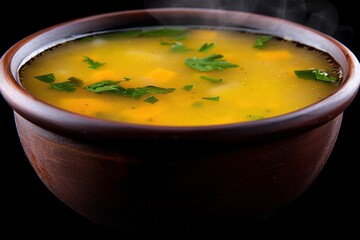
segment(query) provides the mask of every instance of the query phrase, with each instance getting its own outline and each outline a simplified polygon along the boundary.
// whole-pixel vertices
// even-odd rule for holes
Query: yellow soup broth
[[[63,109],[92,117],[130,123],[172,126],[192,126],[234,123],[264,119],[295,111],[310,105],[326,97],[336,90],[341,80],[339,65],[328,55],[318,50],[287,40],[271,36],[227,29],[173,28],[150,28],[146,29],[108,33],[86,36],[59,44],[30,59],[20,70],[20,78],[24,88],[37,98]]]

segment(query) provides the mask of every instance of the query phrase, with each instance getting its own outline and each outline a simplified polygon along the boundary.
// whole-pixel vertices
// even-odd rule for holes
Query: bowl
[[[340,42],[321,32],[293,22],[273,17],[251,13],[227,10],[184,8],[147,9],[106,13],[77,19],[50,27],[28,36],[11,47],[2,57],[0,63],[0,88],[2,96],[14,111],[14,120],[21,143],[26,155],[38,176],[51,192],[69,207],[91,221],[118,229],[134,229],[166,223],[172,223],[178,219],[190,225],[200,223],[206,225],[219,221],[245,223],[263,219],[292,202],[308,189],[325,165],[337,140],[345,110],[355,98],[360,84],[359,62],[351,51]],[[123,28],[160,25],[204,25],[243,28],[284,37],[329,53],[340,65],[343,71],[343,81],[333,94],[307,107],[290,113],[257,121],[209,126],[153,126],[115,122],[88,117],[59,109],[35,98],[20,85],[17,71],[30,58],[50,47],[56,42],[82,34]]]

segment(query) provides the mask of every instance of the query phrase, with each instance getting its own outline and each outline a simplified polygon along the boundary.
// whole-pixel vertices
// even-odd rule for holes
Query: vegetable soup
[[[328,96],[337,89],[341,81],[341,69],[331,56],[317,49],[275,36],[231,29],[175,27],[171,28],[154,28],[132,29],[124,31],[98,33],[79,37],[56,45],[35,56],[23,65],[18,73],[24,88],[37,98],[63,109],[92,117],[122,122],[152,125],[175,126],[191,126],[224,124],[265,119],[295,111],[308,106]]]

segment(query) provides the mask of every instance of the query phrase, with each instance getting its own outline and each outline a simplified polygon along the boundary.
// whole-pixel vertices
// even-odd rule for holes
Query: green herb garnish
[[[84,60],[83,61],[88,63],[89,67],[89,68],[96,69],[100,67],[106,63],[102,63],[95,61],[92,59],[86,56],[84,56]]]
[[[193,89],[194,85],[190,84],[192,85],[185,85],[184,84],[183,89],[187,91],[191,91]]]
[[[184,35],[180,35],[174,38],[175,41],[179,41],[184,40],[188,38],[188,35],[186,34],[182,34]]]
[[[173,42],[165,42],[164,41],[160,42],[161,45],[170,46],[171,46],[171,50],[174,52],[187,52],[192,50],[188,48],[183,44],[183,43],[179,41]]]
[[[201,76],[200,78],[208,81],[216,83],[220,83],[224,81],[223,80],[221,77],[221,79],[217,79],[205,76]]]
[[[112,93],[124,96],[132,97],[133,98],[138,99],[144,95],[147,94],[166,94],[174,91],[176,89],[174,88],[163,88],[149,85],[149,86],[134,88],[125,88],[118,85],[119,81],[116,81],[107,80],[96,83],[95,83],[85,87],[86,90],[97,93]]]
[[[150,86],[140,87],[136,89],[141,89],[145,91],[147,92],[145,93],[161,94],[165,94],[173,92],[176,89],[174,88],[165,88],[149,85]]]
[[[156,97],[152,96],[150,96],[143,101],[153,104],[157,102],[158,101],[159,101]]]
[[[188,48],[181,42],[178,41],[174,42],[171,46],[171,50],[174,52],[187,52],[192,50]]]
[[[261,48],[265,47],[265,46],[270,40],[274,38],[273,36],[269,35],[263,35],[258,37],[257,37],[253,46],[255,48]]]
[[[55,75],[52,73],[43,75],[37,76],[35,76],[35,78],[43,82],[48,83],[52,83],[56,81]]]
[[[119,95],[130,97],[137,99],[139,99],[148,92],[143,88],[127,88],[119,87],[118,91],[113,92]]]
[[[80,79],[75,77],[72,77],[68,78],[68,81],[70,81],[76,84],[78,85],[76,86],[81,86],[83,83],[84,82]]]
[[[52,73],[43,75],[39,76],[36,76],[35,78],[46,83],[49,83],[51,88],[52,88],[59,91],[74,92],[78,86],[79,86],[82,84],[82,80],[79,79],[75,77],[71,77],[66,81],[57,83],[53,83],[56,81],[56,78],[54,74]]]
[[[98,82],[87,86],[86,85],[85,90],[96,93],[109,92],[116,91],[121,87],[118,85],[119,81],[116,81],[106,80],[104,81]]]
[[[219,101],[220,100],[220,96],[215,96],[217,97],[204,97],[201,99],[214,101]]]
[[[165,94],[173,92],[176,89],[174,88],[165,88],[153,86],[149,85],[149,86],[133,88],[128,88],[126,89],[121,87],[113,93],[115,93],[120,95],[132,97],[138,99],[144,95],[147,94]]]
[[[304,79],[317,80],[327,82],[336,82],[337,80],[337,78],[330,75],[326,72],[322,70],[318,69],[309,69],[307,70],[296,70],[294,71],[296,75],[300,78]]]
[[[72,92],[74,92],[78,86],[79,85],[75,82],[71,81],[63,81],[65,82],[53,83],[50,85],[51,87],[52,88],[59,91]]]
[[[162,41],[161,40],[160,45],[168,46],[174,44],[173,42],[166,42]]]
[[[187,28],[158,28],[154,29],[145,29],[139,30],[125,31],[120,33],[121,36],[130,37],[138,37],[142,36],[147,37],[177,37],[184,36],[187,30]]]
[[[215,43],[209,43],[211,44],[206,43],[202,45],[198,51],[201,52],[206,52],[213,48],[215,45]]]
[[[238,65],[230,63],[222,59],[224,55],[217,54],[213,54],[207,57],[201,58],[194,57],[190,58],[189,58],[185,60],[185,64],[190,67],[200,71],[203,72],[217,70],[225,70],[223,69],[238,67]]]

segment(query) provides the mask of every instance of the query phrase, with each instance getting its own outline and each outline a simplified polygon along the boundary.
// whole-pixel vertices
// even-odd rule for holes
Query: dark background
[[[345,112],[342,126],[339,137],[331,156],[321,173],[312,185],[303,195],[266,221],[254,225],[254,233],[259,232],[268,233],[276,237],[288,232],[290,237],[301,235],[311,236],[315,233],[319,233],[324,237],[338,233],[351,236],[359,236],[360,227],[359,214],[359,167],[358,142],[360,117],[358,116],[360,104],[359,96]],[[57,199],[41,182],[25,157],[19,142],[13,120],[12,110],[1,97],[0,101],[1,125],[1,186],[0,235],[10,233],[13,237],[24,234],[28,237],[52,237],[44,233],[49,232],[56,235],[89,237],[102,236],[107,240],[111,236],[121,237],[135,233],[122,233],[89,221],[72,210]],[[2,13],[7,12],[8,16],[0,15],[0,55],[18,41],[30,34],[47,27],[69,20],[94,14],[121,10],[141,8],[150,4],[142,1],[114,1],[110,0],[92,1],[64,1],[49,1],[45,4],[41,4],[36,1],[29,1],[22,3],[11,1],[2,6]],[[288,3],[289,10],[294,11],[291,3],[306,3],[313,15],[309,13],[307,17],[314,20],[305,23],[329,34],[338,39],[354,52],[356,56],[360,57],[360,48],[359,39],[360,29],[358,25],[356,7],[344,1],[292,1],[273,1],[272,5]],[[209,2],[227,4],[230,9],[238,3],[244,1],[227,1],[202,1],[208,7]],[[260,7],[255,11],[272,15],[277,14],[273,8]],[[242,236],[243,231],[239,229],[234,232],[235,236]],[[281,16],[292,18],[289,14],[283,12]],[[292,20],[301,21],[298,17]],[[152,1],[158,3],[163,1]]]

